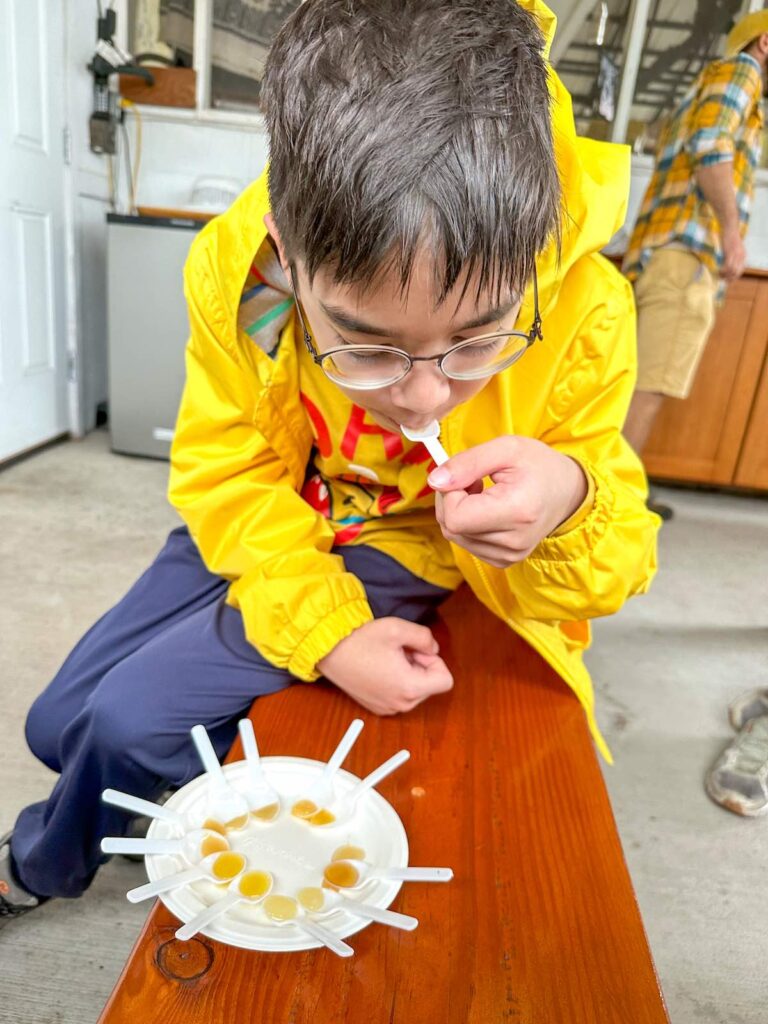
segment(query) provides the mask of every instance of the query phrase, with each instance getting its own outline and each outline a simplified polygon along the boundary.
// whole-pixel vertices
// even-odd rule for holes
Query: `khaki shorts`
[[[670,247],[656,250],[642,273],[635,282],[638,325],[638,372],[637,389],[677,398],[688,397],[715,318],[718,285],[707,267],[693,253]]]

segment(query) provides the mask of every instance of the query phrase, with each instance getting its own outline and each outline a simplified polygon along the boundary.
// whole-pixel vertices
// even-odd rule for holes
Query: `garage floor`
[[[728,739],[727,703],[744,689],[768,683],[768,501],[677,490],[659,495],[674,505],[678,516],[661,531],[661,573],[650,594],[598,626],[589,662],[597,683],[599,716],[617,761],[606,779],[673,1024],[764,1024],[768,1016],[766,869],[768,862],[768,819],[742,820],[711,804],[702,790],[702,774]],[[176,519],[164,500],[166,464],[111,455],[106,434],[100,430],[84,440],[56,446],[0,472],[0,690],[4,707],[0,747],[0,833],[10,826],[22,805],[46,797],[54,776],[26,750],[22,732],[26,710],[83,631],[123,593],[152,558]],[[116,858],[104,868],[84,900],[51,902],[34,914],[0,931],[0,1024],[90,1024],[97,1019],[140,928],[147,908],[128,904],[123,893],[141,877],[142,867]],[[624,1021],[568,1022],[561,1024],[632,1024]]]

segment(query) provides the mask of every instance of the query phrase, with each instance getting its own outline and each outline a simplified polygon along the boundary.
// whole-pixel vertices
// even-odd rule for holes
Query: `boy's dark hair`
[[[273,215],[289,257],[303,259],[311,280],[322,264],[332,265],[337,282],[368,286],[383,272],[395,270],[406,291],[417,252],[424,245],[433,252],[437,292],[441,303],[465,272],[464,288],[478,272],[478,293],[489,288],[498,299],[506,288],[520,293],[533,272],[535,257],[553,236],[559,239],[560,185],[554,156],[543,36],[534,18],[512,0],[306,0],[279,32],[268,58],[261,96],[270,136],[269,188]]]

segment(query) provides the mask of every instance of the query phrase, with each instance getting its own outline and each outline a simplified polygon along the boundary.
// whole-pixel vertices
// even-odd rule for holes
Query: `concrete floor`
[[[679,514],[661,533],[662,571],[649,597],[633,601],[619,616],[599,624],[590,663],[597,684],[600,719],[617,761],[606,779],[673,1024],[764,1024],[768,1018],[768,916],[765,909],[768,820],[744,821],[712,805],[701,790],[702,775],[728,738],[727,701],[746,688],[768,684],[768,503],[761,500],[671,490],[663,493]],[[0,473],[0,674],[3,711],[0,756],[0,832],[11,825],[20,806],[46,796],[54,777],[26,751],[22,729],[26,709],[84,630],[120,596],[153,557],[176,518],[164,501],[165,464],[111,455],[104,431],[78,442],[53,447]],[[147,912],[126,902],[123,894],[141,875],[142,867],[118,860],[104,868],[85,900],[55,901],[0,934],[0,1024],[88,1024],[97,1020]],[[624,1021],[568,1021],[561,1024],[632,1024]]]

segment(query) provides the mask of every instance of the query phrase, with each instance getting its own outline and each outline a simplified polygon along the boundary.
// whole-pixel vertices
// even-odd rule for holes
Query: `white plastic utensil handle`
[[[348,798],[355,802],[363,792],[375,786],[410,758],[410,752],[406,750],[401,750],[390,758],[357,784],[348,794]]]
[[[324,768],[323,776],[326,780],[335,773],[344,761],[363,728],[364,722],[359,719],[355,719],[351,723],[342,739],[331,757]]]
[[[205,871],[198,866],[143,885],[128,891],[126,895],[128,900],[134,904],[171,890],[180,886],[206,877]]]
[[[420,443],[424,444],[436,465],[441,465],[448,460],[449,456],[439,440],[440,426],[437,420],[431,422],[427,428],[421,431],[413,431],[401,425],[401,431],[407,439],[415,443]]]
[[[350,946],[325,929],[311,921],[303,918],[294,922],[301,929],[338,955],[342,957],[348,957],[354,955],[354,949]]]
[[[221,766],[204,725],[195,725],[191,731],[192,737],[205,770],[215,781],[226,783]]]
[[[111,854],[173,854],[181,852],[183,839],[148,839],[137,837],[105,837],[101,843],[101,848],[104,853]]]
[[[185,941],[191,938],[219,916],[225,913],[241,900],[241,896],[236,891],[231,891],[221,898],[197,914],[188,922],[176,931],[175,936],[178,940]]]
[[[449,457],[439,438],[426,438],[423,442],[433,460],[438,467],[448,461]]]
[[[248,719],[241,719],[238,724],[239,731],[247,764],[253,776],[263,779],[263,771],[261,766],[260,757],[252,722]]]
[[[384,869],[371,871],[371,876],[384,879],[410,881],[437,882],[447,882],[453,878],[453,871],[449,868],[411,867]]]
[[[177,813],[161,805],[112,789],[105,789],[102,794],[102,800],[106,803],[139,814],[166,821],[178,825],[183,825],[183,818]]]
[[[339,907],[347,911],[354,916],[358,916],[379,923],[404,930],[410,931],[415,929],[419,923],[417,918],[366,904],[359,904],[352,900],[342,898],[339,902]]]

